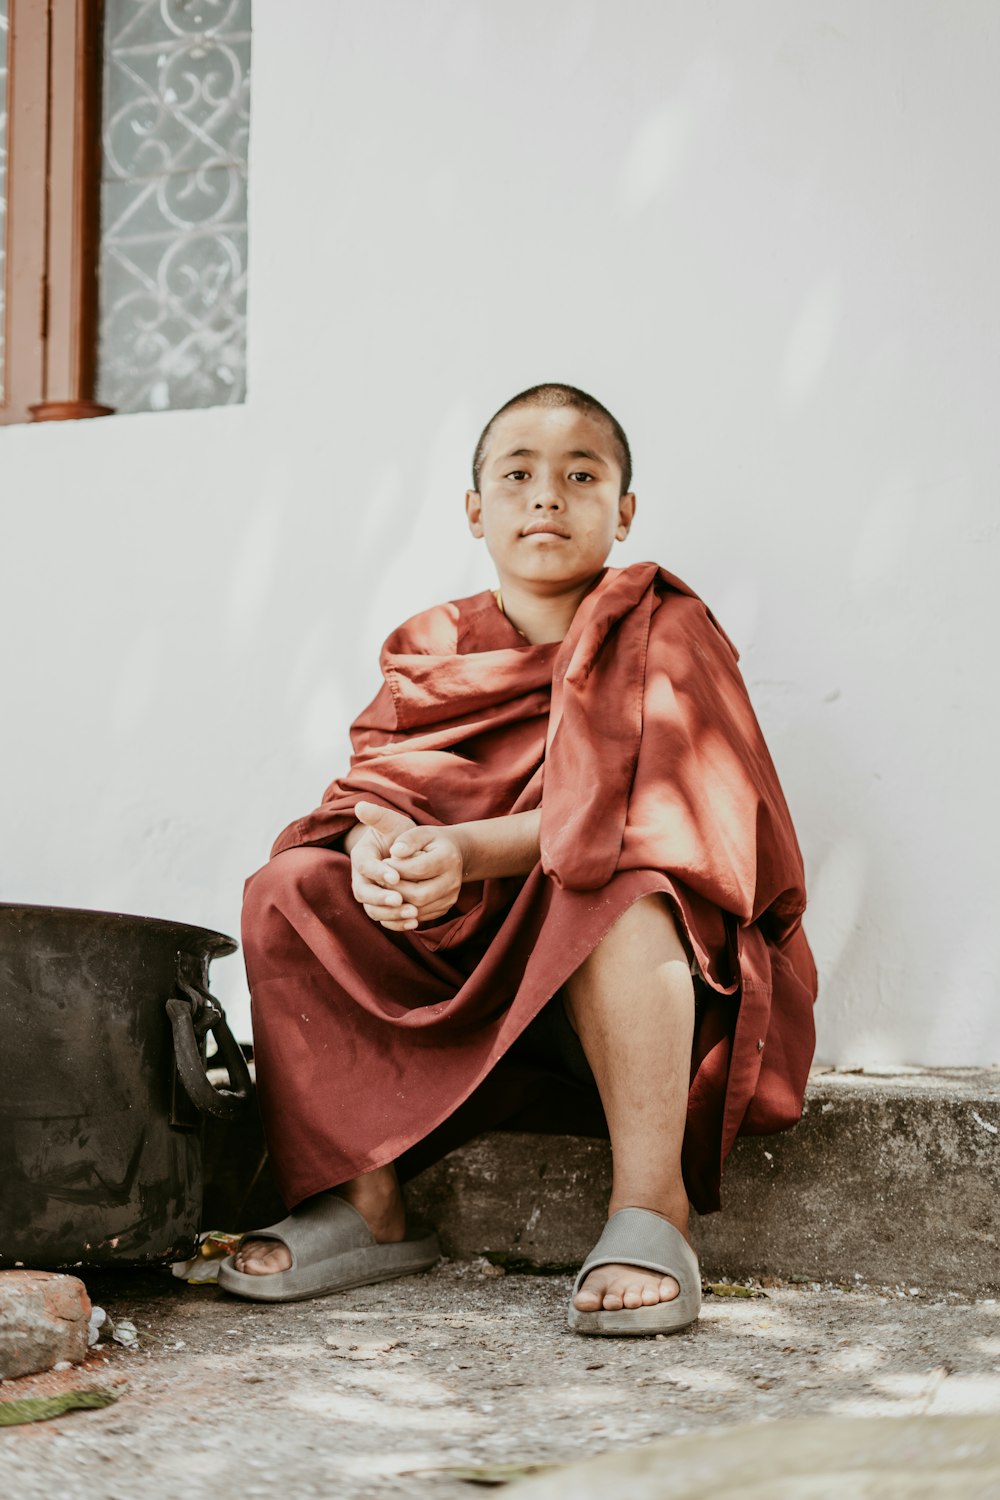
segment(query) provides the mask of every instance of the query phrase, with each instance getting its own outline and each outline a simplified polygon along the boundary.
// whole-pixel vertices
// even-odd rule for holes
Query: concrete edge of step
[[[740,1137],[726,1167],[721,1213],[695,1219],[692,1232],[704,1273],[713,1278],[774,1277],[852,1285],[935,1288],[972,1296],[1000,1292],[1000,1069],[816,1071],[810,1082],[803,1119],[791,1130],[774,1136]],[[502,1262],[541,1269],[578,1264],[601,1233],[611,1177],[610,1145],[594,1138],[494,1131],[457,1150],[408,1185],[410,1208],[436,1223],[447,1251],[461,1257],[488,1254]]]

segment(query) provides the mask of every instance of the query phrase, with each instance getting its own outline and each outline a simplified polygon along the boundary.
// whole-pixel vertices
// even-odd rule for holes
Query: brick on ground
[[[0,1271],[0,1378],[7,1379],[49,1370],[62,1360],[77,1365],[86,1358],[91,1303],[84,1285],[78,1278],[63,1273],[29,1270]]]

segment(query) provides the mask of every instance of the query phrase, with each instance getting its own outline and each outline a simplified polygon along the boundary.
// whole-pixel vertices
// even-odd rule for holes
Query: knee
[[[653,893],[639,899],[626,908],[576,972],[573,978],[607,974],[619,983],[640,972],[647,972],[666,964],[678,964],[690,978],[690,958],[682,925],[676,920],[666,897],[660,893]]]
[[[305,905],[313,907],[322,896],[328,898],[343,878],[342,867],[346,867],[349,885],[349,865],[342,855],[324,847],[300,847],[282,851],[249,878],[244,886],[242,925],[244,947],[258,939],[275,919],[287,919],[289,914]]]

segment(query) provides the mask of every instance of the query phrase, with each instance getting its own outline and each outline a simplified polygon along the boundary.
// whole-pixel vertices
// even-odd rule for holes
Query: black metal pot
[[[210,960],[234,952],[237,945],[225,935],[185,924],[107,912],[0,904],[0,1266],[101,1266],[171,1261],[191,1255],[200,1226],[202,1194],[201,1113],[229,1119],[244,1108],[252,1088],[243,1056],[207,986]],[[207,1033],[214,1035],[231,1087],[216,1090],[205,1075]]]

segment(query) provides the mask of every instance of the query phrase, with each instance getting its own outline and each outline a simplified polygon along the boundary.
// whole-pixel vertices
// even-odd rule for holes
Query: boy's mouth
[[[535,535],[552,535],[566,540],[570,539],[570,533],[553,521],[541,521],[524,528],[521,534],[525,537]]]

